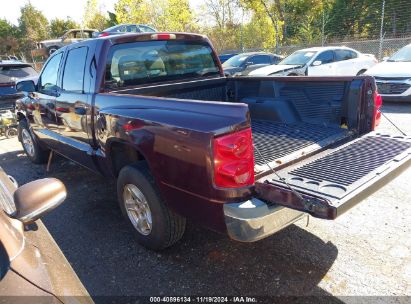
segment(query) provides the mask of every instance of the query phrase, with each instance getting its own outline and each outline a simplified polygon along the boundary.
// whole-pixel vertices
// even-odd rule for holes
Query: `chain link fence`
[[[257,51],[267,51],[286,56],[297,50],[310,47],[327,46],[346,46],[357,50],[363,53],[372,54],[381,61],[385,56],[390,56],[401,48],[411,43],[411,0],[379,0],[375,1],[359,0],[357,1],[346,1],[351,3],[354,7],[334,7],[330,10],[325,9],[317,20],[313,20],[308,26],[312,31],[320,34],[313,38],[309,42],[291,43],[287,42],[291,31],[284,31],[283,38],[279,45],[264,49],[257,46],[253,48],[242,48],[240,42],[237,49],[224,50],[220,53],[224,54]],[[298,28],[299,25],[294,24],[290,24],[289,27]],[[305,21],[301,21],[301,26],[306,26]],[[343,5],[344,1],[339,1]]]

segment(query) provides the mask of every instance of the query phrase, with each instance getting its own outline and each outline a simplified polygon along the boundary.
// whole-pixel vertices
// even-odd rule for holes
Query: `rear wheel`
[[[127,166],[121,169],[117,182],[117,194],[120,207],[124,216],[135,232],[138,242],[145,247],[154,250],[160,250],[170,246],[180,240],[184,233],[186,221],[184,218],[170,210],[162,199],[156,185],[153,177],[150,172],[146,162],[143,161],[136,164]]]
[[[19,122],[18,131],[19,140],[21,141],[23,148],[25,152],[32,162],[38,164],[46,162],[49,151],[42,148],[34,138],[29,129],[28,125],[26,121],[23,120]]]

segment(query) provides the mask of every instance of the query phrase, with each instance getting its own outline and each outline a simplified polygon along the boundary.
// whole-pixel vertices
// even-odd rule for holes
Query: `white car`
[[[384,101],[411,101],[411,43],[401,49],[389,58],[384,58],[384,61],[376,65],[372,68],[368,70],[365,74],[376,77],[375,78],[379,93],[382,97]]]
[[[346,47],[314,47],[296,51],[284,59],[276,65],[267,66],[250,72],[249,76],[351,76],[360,75],[373,66],[378,62],[374,56],[370,54],[363,54],[353,49]]]

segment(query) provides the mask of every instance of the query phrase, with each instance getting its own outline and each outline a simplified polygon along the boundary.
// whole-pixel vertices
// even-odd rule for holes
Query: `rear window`
[[[149,83],[175,80],[206,76],[219,75],[219,69],[213,57],[211,48],[206,42],[169,40],[167,41],[151,41],[127,43],[113,46],[109,51],[106,69],[106,75],[105,79],[107,88],[115,88]]]
[[[37,72],[30,66],[13,66],[8,65],[6,66],[0,66],[0,79],[3,78],[23,78],[35,76],[37,75]]]

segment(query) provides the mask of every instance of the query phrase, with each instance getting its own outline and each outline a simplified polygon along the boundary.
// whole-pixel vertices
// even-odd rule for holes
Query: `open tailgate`
[[[255,187],[258,197],[268,202],[306,212],[317,218],[334,219],[358,203],[390,181],[411,165],[411,137],[392,136],[375,133],[371,133],[336,148],[328,150],[278,171],[279,176],[272,174],[257,181]],[[296,195],[284,182],[284,180],[301,195]]]

